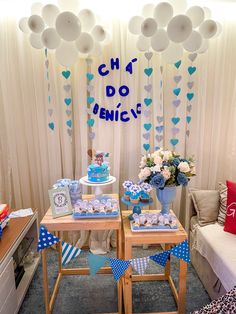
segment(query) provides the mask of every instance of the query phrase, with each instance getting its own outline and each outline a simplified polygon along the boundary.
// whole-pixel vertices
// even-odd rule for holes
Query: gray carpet
[[[95,277],[85,276],[67,276],[62,279],[54,308],[53,314],[60,314],[64,313],[73,314],[89,314],[115,312],[117,311],[117,306],[116,283],[112,275],[96,275]],[[133,312],[143,313],[147,312],[170,311],[175,311],[177,308],[169,287],[166,282],[158,281],[160,282],[145,282],[133,284]],[[33,279],[20,310],[18,314],[44,314],[44,306],[42,282],[42,267],[40,263]],[[186,314],[197,309],[210,302],[210,299],[199,279],[193,267],[189,264],[187,278],[187,297]],[[55,252],[51,250],[48,255],[49,283],[51,291],[57,275],[57,257]],[[87,266],[87,252],[82,252],[78,258],[70,263],[68,267]],[[134,248],[133,253],[134,257],[150,256],[159,249],[156,248],[150,248],[146,250],[139,248]],[[178,259],[172,257],[171,272],[174,282],[178,283]],[[148,265],[147,273],[157,273],[162,271],[162,268],[152,261]],[[109,256],[113,256],[114,252],[110,252]]]

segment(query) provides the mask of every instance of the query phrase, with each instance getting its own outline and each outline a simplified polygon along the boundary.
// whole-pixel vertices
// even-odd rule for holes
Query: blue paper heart
[[[152,99],[150,98],[145,98],[144,101],[145,105],[148,106],[152,104]]]
[[[87,99],[88,104],[92,104],[94,101],[95,100],[94,97],[88,96]]]
[[[64,78],[68,79],[70,76],[71,72],[68,70],[66,71],[62,71],[62,74]]]
[[[86,75],[88,80],[91,81],[94,77],[95,76],[91,73],[87,73]]]
[[[174,138],[170,140],[170,143],[174,146],[178,144],[179,140],[178,139],[174,139]]]
[[[179,68],[182,62],[180,59],[179,61],[174,64],[177,69]]]
[[[180,118],[178,117],[174,117],[171,119],[174,125],[178,124],[178,123],[180,120]]]
[[[72,120],[69,120],[66,122],[67,126],[71,128],[72,126]]]
[[[146,123],[148,124],[144,124],[144,129],[145,127],[146,131],[148,131],[152,128],[152,124],[150,123]]]
[[[196,67],[190,66],[189,65],[188,70],[189,74],[191,75],[196,71]]]
[[[145,67],[144,72],[148,77],[151,76],[152,72],[153,72],[153,68],[146,68]]]
[[[88,119],[87,122],[88,125],[92,127],[93,126],[95,121],[93,120],[95,119]]]
[[[180,94],[181,88],[175,88],[174,90],[173,88],[173,93],[177,96]]]
[[[186,119],[187,123],[190,123],[191,119],[192,119],[191,116],[187,116]]]
[[[54,126],[55,127],[53,122],[50,122],[48,125],[51,130],[54,130]]]
[[[67,106],[69,106],[71,104],[72,100],[71,98],[65,98],[64,101]]]
[[[156,127],[156,131],[159,133],[163,132],[164,128],[163,124],[162,126],[158,126]]]
[[[49,104],[51,101],[51,96],[49,94],[48,99]]]
[[[187,98],[190,102],[194,96],[194,93],[187,93]]]
[[[147,152],[150,148],[150,144],[143,144],[143,147]]]

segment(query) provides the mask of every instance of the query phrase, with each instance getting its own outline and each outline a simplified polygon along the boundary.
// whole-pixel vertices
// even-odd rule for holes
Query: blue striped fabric
[[[75,247],[66,242],[62,241],[62,265],[66,265],[68,263],[74,258],[80,255],[81,249]]]

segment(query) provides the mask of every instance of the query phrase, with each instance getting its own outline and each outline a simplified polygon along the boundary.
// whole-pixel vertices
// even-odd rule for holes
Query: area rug
[[[112,275],[96,275],[95,277],[85,276],[67,276],[62,279],[53,312],[55,314],[79,314],[112,313],[117,312],[117,296],[116,283]],[[175,302],[170,289],[166,282],[158,281],[160,282],[145,282],[133,284],[133,313],[138,313],[166,311],[176,311],[177,309]],[[40,263],[20,309],[19,314],[41,314],[45,313],[44,307],[43,290],[42,267]],[[200,308],[211,301],[191,264],[189,265],[187,276],[187,296],[186,313],[189,313]],[[51,249],[48,255],[49,286],[51,291],[57,275],[57,254]],[[145,249],[141,248],[133,248],[133,257],[138,257],[149,256],[161,249],[159,247]],[[87,267],[87,252],[82,252],[76,260],[70,262],[69,267]],[[178,281],[178,259],[171,257],[172,261],[171,272],[175,285]],[[146,272],[149,273],[158,273],[162,272],[162,267],[151,261]],[[114,256],[114,250],[108,256]]]

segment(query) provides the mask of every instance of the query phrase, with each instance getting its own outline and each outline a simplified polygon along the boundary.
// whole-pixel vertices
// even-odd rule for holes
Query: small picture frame
[[[70,196],[68,187],[65,187],[61,188],[56,188],[48,190],[49,194],[50,201],[52,213],[53,218],[56,218],[72,214],[72,208]]]

